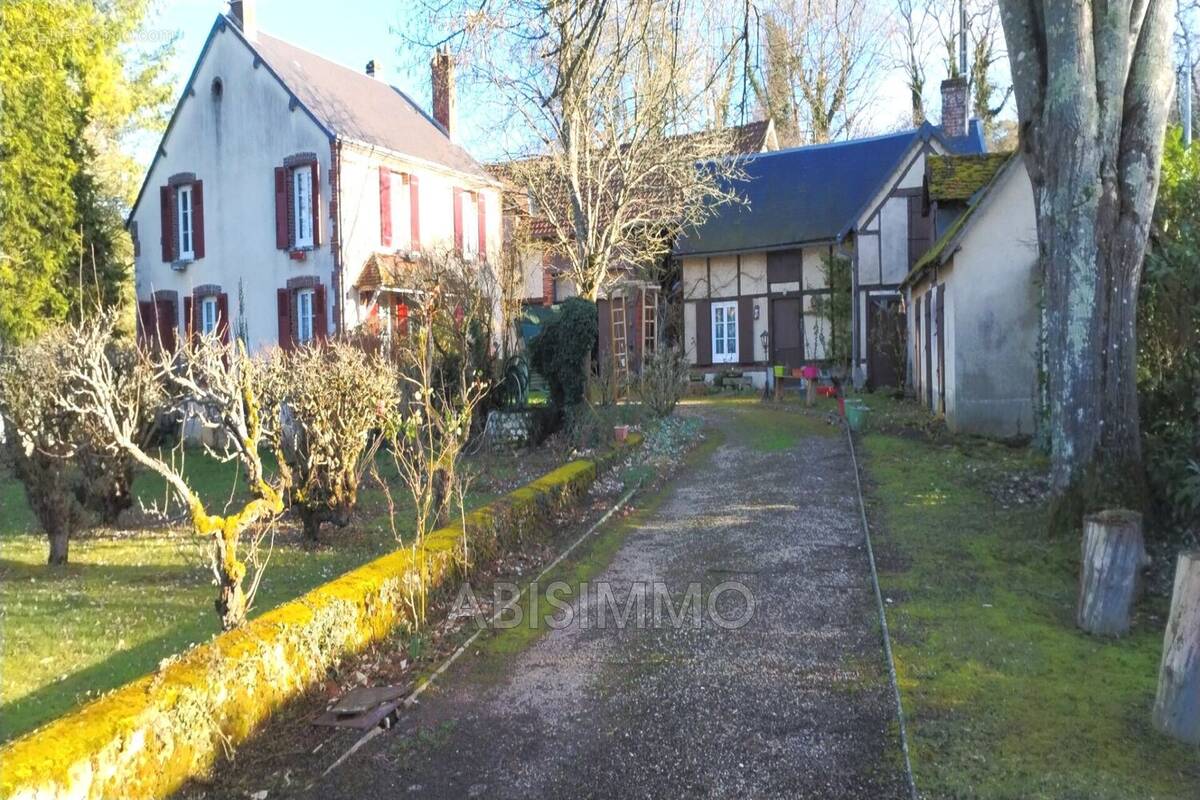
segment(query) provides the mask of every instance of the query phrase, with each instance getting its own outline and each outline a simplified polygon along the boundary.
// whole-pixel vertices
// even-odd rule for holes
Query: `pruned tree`
[[[144,383],[160,386],[170,407],[191,412],[223,432],[228,451],[213,455],[240,463],[252,497],[224,513],[210,513],[202,497],[187,483],[183,459],[146,446],[138,437],[139,407],[147,402],[146,394],[122,392],[123,377],[106,352],[113,338],[115,315],[106,312],[75,326],[71,333],[75,344],[63,369],[66,379],[56,405],[80,417],[101,430],[112,448],[128,455],[146,469],[160,476],[187,514],[194,532],[210,542],[209,561],[219,591],[215,604],[223,628],[229,630],[244,621],[266,564],[259,556],[256,533],[285,510],[286,472],[269,479],[264,468],[262,449],[265,443],[260,391],[254,366],[241,343],[225,344],[212,335],[186,340],[177,353],[159,352],[137,362],[135,369],[145,371]]]
[[[54,329],[20,346],[6,348],[0,356],[0,415],[3,419],[5,457],[24,490],[31,509],[49,540],[49,564],[67,563],[71,535],[85,524],[87,514],[80,500],[82,477],[73,457],[79,448],[79,416],[55,403],[65,380],[63,369],[71,342],[66,330]]]
[[[860,117],[874,98],[874,89],[886,65],[882,50],[882,39],[886,18],[870,0],[771,0],[763,17],[776,26],[780,44],[776,44],[771,69],[781,69],[794,83],[792,89],[801,139],[808,142],[821,143],[852,135],[859,129]],[[791,63],[785,69],[774,64],[776,59]]]
[[[288,499],[302,520],[306,544],[317,545],[321,524],[346,525],[358,499],[358,490],[383,441],[385,427],[397,401],[397,376],[386,358],[347,343],[332,343],[322,347],[302,347],[291,351],[275,350],[259,366],[263,418],[271,422],[265,428],[273,450],[284,457],[279,466],[290,489]]]
[[[454,254],[429,251],[409,274],[409,327],[398,347],[399,401],[386,432],[398,475],[412,500],[417,539],[432,531],[445,517],[453,498],[464,493],[459,468],[462,453],[471,431],[474,411],[488,393],[489,345],[494,305],[487,292],[482,290],[475,265],[465,264]]]
[[[32,510],[50,539],[50,564],[67,563],[71,534],[96,520],[109,525],[131,504],[135,462],[123,453],[112,448],[104,430],[91,420],[59,402],[71,389],[68,367],[77,356],[80,345],[70,327],[56,327],[21,345],[11,346],[0,353],[0,416],[4,421],[6,458],[24,489]],[[111,365],[116,381],[114,390],[121,398],[141,398],[137,404],[122,403],[114,413],[131,415],[121,420],[141,443],[149,436],[162,396],[144,372],[136,369],[137,353],[130,343],[113,339],[101,354]]]
[[[1155,0],[1099,6],[1083,3],[1066,6],[1046,0],[1001,0],[1001,9],[1020,121],[1021,144],[1034,189],[1045,312],[1045,338],[1053,489],[1057,494],[1055,526],[1078,526],[1081,511],[1124,504],[1139,509],[1144,501],[1136,376],[1136,302],[1157,188],[1173,82],[1171,52],[1172,0]]]
[[[737,199],[729,179],[742,174],[736,161],[724,158],[733,148],[732,132],[706,125],[706,105],[720,71],[713,71],[712,40],[699,33],[706,4],[684,5],[681,0],[631,0],[625,3],[529,0],[453,0],[428,3],[428,15],[411,39],[425,45],[452,41],[469,77],[502,102],[509,116],[507,125],[520,139],[511,155],[510,181],[528,194],[544,220],[550,246],[581,295],[593,299],[608,287],[613,270],[656,273],[677,232],[706,220],[716,206]],[[715,63],[737,57],[733,46],[728,44]],[[444,38],[431,42],[428,30],[450,31]]]

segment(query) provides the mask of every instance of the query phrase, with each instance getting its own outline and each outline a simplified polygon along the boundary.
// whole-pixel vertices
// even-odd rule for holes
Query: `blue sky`
[[[352,68],[361,69],[373,58],[383,63],[386,79],[429,108],[429,83],[426,54],[415,52],[392,30],[414,6],[400,0],[257,0],[259,29]],[[149,45],[160,44],[167,36],[177,36],[175,57],[171,68],[177,98],[217,14],[225,12],[229,5],[223,0],[161,0],[147,23],[144,38]],[[486,108],[460,101],[458,110],[462,142],[476,158],[486,161],[503,155],[488,123]],[[888,74],[880,84],[868,126],[880,132],[900,126],[908,112],[906,91],[899,73]],[[943,75],[931,63],[927,84],[926,104],[935,120],[940,104],[937,87]],[[148,164],[155,142],[139,148],[144,162]],[[996,77],[1002,86],[1007,84],[1007,69],[1000,69]],[[1008,115],[1014,115],[1010,101]]]

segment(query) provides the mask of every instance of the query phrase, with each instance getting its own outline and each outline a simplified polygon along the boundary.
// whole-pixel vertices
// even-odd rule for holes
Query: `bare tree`
[[[1080,511],[1089,506],[1144,502],[1136,381],[1136,301],[1156,193],[1173,84],[1171,56],[1172,0],[1108,4],[1104,11],[1090,3],[1066,5],[1048,0],[1002,0],[1001,7],[1020,120],[1020,139],[1035,194],[1046,325],[1045,338],[1053,486],[1058,495],[1055,525],[1077,525]]]
[[[332,343],[323,347],[303,347],[290,351],[274,350],[259,367],[263,415],[273,423],[265,428],[275,451],[283,456],[279,469],[286,472],[290,504],[295,507],[303,524],[307,544],[316,545],[321,524],[328,522],[344,527],[357,502],[359,486],[383,442],[385,423],[393,412],[397,397],[397,378],[387,359],[347,343]]]
[[[782,146],[793,146],[802,143],[796,93],[800,82],[797,74],[798,66],[787,30],[777,13],[767,13],[762,20],[762,35],[765,40],[765,64],[760,65],[763,73],[762,78],[752,77],[752,83],[762,115],[775,121],[777,135]]]
[[[981,121],[990,141],[994,138],[996,117],[1000,114],[1012,93],[1012,86],[1005,87],[1000,98],[996,101],[996,93],[1001,89],[993,82],[992,71],[994,65],[1006,59],[1000,38],[1002,31],[995,3],[990,0],[976,0],[975,4],[968,4],[967,28],[969,41],[969,83],[973,96],[973,116]]]
[[[485,84],[492,95],[503,99],[510,116],[507,126],[519,128],[524,143],[512,155],[533,155],[511,164],[510,181],[526,190],[548,227],[550,244],[581,295],[592,299],[607,288],[612,270],[655,271],[678,230],[700,224],[719,204],[736,199],[728,179],[740,173],[736,162],[721,158],[732,151],[732,133],[706,125],[706,107],[717,77],[712,73],[711,40],[697,30],[704,21],[703,7],[678,0],[629,0],[621,3],[574,0],[431,0],[425,26],[451,30],[443,41],[453,42],[470,78]],[[718,62],[736,57],[733,49],[719,54]],[[419,33],[415,41],[437,44]]]
[[[913,126],[919,126],[925,121],[924,94],[926,71],[932,45],[932,29],[936,20],[933,12],[935,4],[934,0],[896,0],[896,30],[893,41],[899,51],[895,58],[896,65],[903,71],[906,85],[910,92]]]
[[[412,273],[409,317],[411,325],[399,347],[400,404],[389,426],[390,447],[399,476],[412,499],[418,540],[436,527],[443,519],[454,496],[463,494],[458,465],[471,430],[474,411],[487,394],[488,332],[492,325],[493,301],[481,287],[475,269],[449,253],[427,252]]]
[[[135,421],[141,416],[137,408],[148,400],[144,394],[123,392],[120,387],[125,379],[106,351],[112,342],[115,316],[103,312],[95,319],[82,322],[71,331],[75,345],[63,370],[67,380],[56,405],[96,425],[112,447],[133,457],[140,465],[163,478],[173,495],[186,511],[194,532],[210,541],[210,565],[219,590],[215,606],[226,631],[244,621],[266,564],[258,557],[257,538],[245,540],[245,534],[265,522],[273,521],[284,509],[285,473],[271,481],[265,473],[261,450],[265,442],[256,372],[241,342],[223,344],[213,335],[185,341],[177,354],[159,352],[136,363],[136,369],[146,371],[145,383],[161,386],[173,408],[187,407],[225,435],[227,454],[213,454],[228,460],[236,460],[243,469],[252,497],[230,513],[210,513],[200,495],[187,483],[183,459],[149,448],[139,439]],[[252,571],[249,586],[244,585],[249,567]]]
[[[58,328],[22,345],[7,348],[0,358],[0,415],[3,419],[4,451],[14,475],[23,486],[31,509],[49,539],[49,564],[66,564],[71,535],[85,523],[87,515],[79,496],[83,478],[72,459],[79,448],[79,416],[57,404],[56,398],[66,382],[62,369],[71,344],[70,332]]]
[[[801,138],[814,143],[821,143],[855,134],[859,129],[859,118],[874,98],[874,89],[885,66],[881,45],[886,18],[870,0],[771,0],[765,16],[778,24],[792,62],[789,72],[792,80]]]

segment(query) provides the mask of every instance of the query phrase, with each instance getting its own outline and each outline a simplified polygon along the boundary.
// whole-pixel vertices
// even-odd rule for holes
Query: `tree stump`
[[[1131,612],[1139,584],[1139,573],[1146,560],[1141,515],[1136,512],[1124,510],[1107,510],[1085,517],[1082,547],[1082,557],[1077,614],[1077,623],[1080,628],[1094,635],[1121,636],[1129,631]]]
[[[1200,744],[1200,550],[1180,554],[1177,564],[1170,615],[1165,633],[1157,696],[1153,712],[1153,720],[1156,728],[1166,734],[1192,744]]]

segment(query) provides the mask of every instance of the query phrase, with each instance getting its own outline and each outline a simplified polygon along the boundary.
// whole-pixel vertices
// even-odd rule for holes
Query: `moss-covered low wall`
[[[15,800],[50,798],[158,798],[169,794],[189,778],[206,773],[222,750],[243,741],[275,710],[325,677],[326,670],[339,659],[387,635],[396,626],[413,624],[411,601],[419,585],[435,592],[470,564],[494,555],[585,495],[596,476],[640,440],[631,435],[624,448],[568,464],[468,515],[462,524],[433,531],[421,545],[385,555],[192,650],[170,664],[0,748],[0,797]]]

